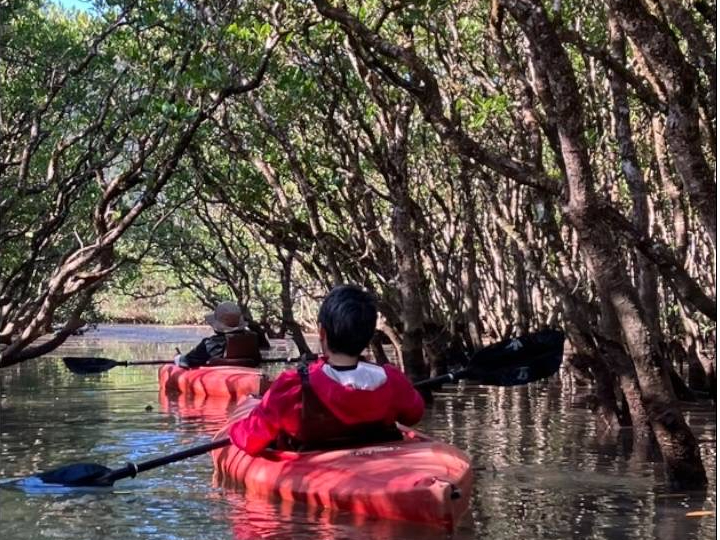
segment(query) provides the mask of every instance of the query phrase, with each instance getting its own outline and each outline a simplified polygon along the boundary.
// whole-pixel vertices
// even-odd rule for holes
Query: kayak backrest
[[[245,332],[225,334],[226,344],[224,359],[251,359],[258,362],[262,359],[258,343],[258,336],[254,332],[248,331],[243,331]]]

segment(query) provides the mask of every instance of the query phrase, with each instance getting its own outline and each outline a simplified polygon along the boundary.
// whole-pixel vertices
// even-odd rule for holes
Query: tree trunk
[[[376,331],[370,343],[370,348],[373,354],[376,363],[381,366],[386,364],[391,363],[385,352],[383,348],[382,338],[382,334],[380,332]]]
[[[665,93],[667,101],[666,130],[668,146],[672,154],[674,165],[682,180],[692,206],[696,209],[708,235],[715,247],[717,226],[716,205],[716,187],[713,175],[703,155],[697,104],[697,80],[694,72],[685,60],[671,31],[664,23],[650,14],[639,0],[608,0],[616,13],[624,30],[639,51],[648,71],[652,73],[649,77],[661,94]]]
[[[311,350],[306,341],[300,325],[296,322],[293,311],[292,290],[292,268],[294,257],[292,253],[285,256],[278,249],[278,257],[282,265],[281,276],[281,289],[282,323],[290,333],[296,346],[300,354],[311,353]]]
[[[653,147],[662,188],[670,200],[673,231],[674,248],[677,259],[684,264],[688,247],[688,219],[684,207],[682,193],[682,184],[676,181],[671,169],[665,137],[665,127],[659,115],[654,115],[652,121]]]
[[[649,214],[649,203],[647,189],[640,167],[632,135],[630,120],[630,109],[627,96],[626,84],[612,69],[608,74],[612,96],[615,134],[620,149],[621,168],[628,184],[632,199],[633,211],[633,226],[643,234],[651,237]],[[656,268],[637,248],[634,253],[637,261],[637,285],[640,303],[645,321],[650,331],[654,347],[659,348],[661,339],[658,290],[658,274]],[[625,65],[625,45],[622,30],[613,11],[607,9],[611,56],[620,64]]]
[[[479,311],[480,301],[478,290],[480,285],[477,273],[477,255],[475,245],[475,217],[474,213],[475,199],[472,195],[472,189],[468,174],[467,165],[463,162],[460,173],[461,195],[462,210],[465,215],[464,229],[462,242],[463,256],[462,282],[463,286],[463,304],[465,308],[464,319],[468,336],[468,346],[475,351],[482,347],[482,337],[483,329]]]
[[[402,359],[407,374],[410,378],[418,380],[428,377],[429,373],[423,354],[423,324],[424,320],[420,292],[421,282],[417,267],[414,239],[411,232],[413,228],[407,205],[402,200],[406,197],[401,195],[392,214],[391,227],[396,247],[399,289],[402,303],[401,314],[401,319],[403,327],[402,336]]]
[[[386,336],[389,340],[394,348],[396,361],[395,363],[400,367],[401,371],[405,372],[405,366],[403,359],[402,339],[397,333],[387,322],[383,317],[379,317],[377,326],[377,330]]]
[[[618,377],[619,383],[634,431],[635,435],[641,437],[647,437],[650,427],[648,412],[642,399],[642,394],[634,365],[622,345],[622,334],[616,314],[611,303],[608,299],[602,299],[600,325],[602,337],[596,336],[600,349]]]
[[[653,345],[650,331],[641,314],[638,298],[621,263],[621,259],[613,233],[594,212],[598,205],[594,189],[594,179],[584,138],[583,108],[572,66],[542,6],[538,2],[506,0],[502,2],[517,21],[530,42],[536,60],[550,80],[554,109],[556,113],[563,158],[565,163],[569,199],[564,213],[577,231],[580,247],[599,296],[608,300],[617,316],[626,346],[635,366],[644,405],[664,459],[669,479],[674,486],[688,489],[707,486],[707,480],[697,441],[686,423],[673,393],[662,359]]]
[[[528,299],[527,290],[527,277],[524,265],[524,260],[516,244],[512,243],[510,248],[513,261],[513,273],[515,300],[515,333],[518,335],[524,335],[529,332],[531,313],[531,306]]]

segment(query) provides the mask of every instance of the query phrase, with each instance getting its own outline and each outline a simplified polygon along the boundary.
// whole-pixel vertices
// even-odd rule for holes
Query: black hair
[[[346,354],[352,356],[357,356],[366,348],[374,334],[377,320],[377,306],[373,296],[358,286],[352,285],[341,285],[332,289],[330,293],[324,299],[319,311],[318,321],[326,333],[328,346],[331,352]]]

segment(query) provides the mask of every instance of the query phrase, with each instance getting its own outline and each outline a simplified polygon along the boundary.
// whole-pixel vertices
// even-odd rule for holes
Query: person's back
[[[257,454],[270,444],[293,448],[321,447],[341,441],[374,442],[378,437],[391,436],[396,421],[410,426],[420,420],[424,410],[424,403],[421,396],[399,370],[390,365],[380,366],[360,360],[359,356],[372,338],[377,318],[375,303],[369,294],[355,286],[341,286],[334,289],[323,302],[318,319],[320,340],[323,353],[319,360],[307,367],[302,367],[281,374],[266,393],[261,402],[247,418],[236,423],[230,430],[230,436],[234,443],[250,454]]]

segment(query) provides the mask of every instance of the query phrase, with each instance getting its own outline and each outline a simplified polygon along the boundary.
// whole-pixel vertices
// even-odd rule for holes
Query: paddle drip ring
[[[139,471],[138,465],[133,462],[128,462],[126,466],[129,470],[131,474],[130,478],[135,478]]]

